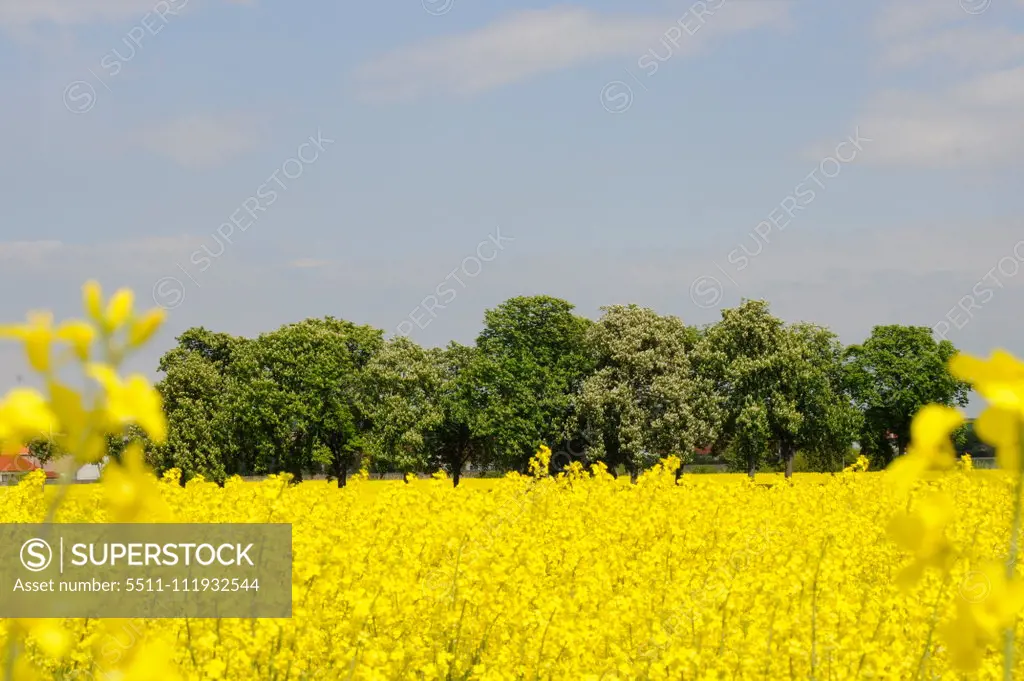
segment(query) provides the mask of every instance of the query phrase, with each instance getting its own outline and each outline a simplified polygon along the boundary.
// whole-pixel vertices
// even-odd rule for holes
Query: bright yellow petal
[[[86,423],[86,415],[80,394],[76,391],[55,381],[51,381],[48,386],[50,396],[51,406],[58,419],[60,426],[54,429],[58,432],[63,429],[65,437],[72,441],[76,441],[80,433],[84,430]]]
[[[84,308],[88,316],[96,323],[100,324],[104,323],[104,318],[102,306],[102,290],[100,284],[93,280],[89,280],[83,287],[83,298]]]
[[[1017,412],[990,406],[974,422],[975,432],[981,440],[995,447],[998,463],[1003,470],[1017,471],[1020,465],[1019,454],[1019,430],[1021,426],[1021,418]]]
[[[0,404],[0,421],[3,425],[3,429],[9,438],[13,437],[20,444],[46,434],[56,420],[56,416],[50,408],[44,396],[34,389],[26,388],[17,388],[10,391]]]
[[[997,349],[992,352],[990,361],[993,371],[997,374],[1004,378],[1004,380],[1024,382],[1024,363],[1013,355],[1005,350],[1001,349]]]
[[[919,480],[928,468],[928,460],[924,457],[908,454],[894,460],[886,469],[886,477],[899,493],[905,493],[918,480]]]
[[[160,394],[155,388],[151,386],[146,378],[137,374],[128,378],[125,385],[125,398],[130,404],[135,420],[147,433],[154,442],[161,443],[166,440],[167,425]]]
[[[109,365],[98,363],[88,363],[85,368],[86,374],[101,384],[105,390],[109,393],[117,391],[121,386],[121,382],[114,369]]]
[[[1007,409],[1016,410],[1024,414],[1024,363],[1004,350],[996,349],[988,360],[982,360],[962,353],[953,357],[949,364],[950,372],[957,377],[970,383],[979,394],[992,404]]]
[[[125,324],[131,315],[134,302],[134,293],[129,289],[120,289],[114,295],[109,302],[106,310],[105,319],[109,329],[113,331],[118,329]]]
[[[36,371],[42,373],[49,373],[51,366],[51,345],[53,338],[51,330],[40,328],[32,328],[27,334],[25,340],[25,348],[30,366]]]
[[[89,350],[96,336],[96,331],[95,327],[87,322],[79,320],[73,320],[62,323],[57,330],[57,338],[72,345],[78,357],[83,361],[88,361],[89,355]]]
[[[144,344],[153,336],[163,323],[166,317],[166,311],[161,308],[155,308],[133,322],[129,330],[128,339],[129,344],[133,347],[138,347]]]
[[[0,325],[0,339],[24,340],[29,332],[29,328],[24,325]]]
[[[974,384],[992,379],[993,375],[989,363],[979,358],[963,353],[958,353],[951,358],[949,362],[949,370],[953,375],[961,380]]]
[[[951,433],[964,422],[964,416],[957,410],[946,406],[935,404],[928,404],[919,410],[912,421],[911,430],[912,441],[919,445],[926,446],[934,446],[948,441]]]

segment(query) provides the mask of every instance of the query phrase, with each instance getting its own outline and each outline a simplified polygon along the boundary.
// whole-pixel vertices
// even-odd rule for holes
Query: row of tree
[[[575,314],[573,304],[548,296],[516,297],[485,313],[484,326],[473,347],[453,343],[443,348],[423,348],[404,336],[385,340],[383,331],[329,317],[302,321],[250,339],[194,327],[160,360],[161,390],[169,422],[169,442],[146,450],[157,469],[180,468],[186,478],[200,474],[209,479],[290,471],[296,478],[323,473],[344,485],[348,475],[361,467],[403,473],[445,470],[457,484],[466,469],[524,470],[539,445],[577,453],[633,475],[670,454],[691,462],[700,450],[752,474],[760,467],[782,466],[790,475],[798,451],[816,471],[839,469],[854,442],[880,466],[904,451],[909,441],[911,416],[926,402],[965,406],[969,387],[947,373],[946,364],[956,350],[948,340],[937,342],[928,327],[878,326],[863,344],[844,347],[829,329],[806,323],[788,324],[773,316],[764,301],[745,301],[736,308],[723,310],[721,320],[700,329],[636,305],[606,307],[597,322]]]

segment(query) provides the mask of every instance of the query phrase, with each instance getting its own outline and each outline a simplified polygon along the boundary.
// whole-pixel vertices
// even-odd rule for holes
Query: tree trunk
[[[785,478],[788,479],[792,478],[795,455],[795,447],[788,445],[783,445],[782,451],[785,462]]]
[[[451,471],[453,483],[453,487],[457,487],[459,485],[462,475],[462,471],[465,465],[466,459],[466,455],[465,453],[467,445],[463,444],[460,448],[459,454],[453,456],[448,462]]]
[[[348,471],[346,466],[342,466],[337,476],[337,484],[338,488],[342,488],[346,486],[347,482],[347,477]]]
[[[748,458],[748,476],[753,480],[755,477],[757,470],[757,463],[756,459],[752,456]]]

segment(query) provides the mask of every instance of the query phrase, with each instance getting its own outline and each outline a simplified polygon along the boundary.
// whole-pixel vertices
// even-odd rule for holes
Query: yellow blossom
[[[161,308],[155,308],[142,316],[132,321],[128,333],[128,342],[131,347],[138,347],[144,345],[157,331],[166,319],[166,312]]]
[[[898,583],[904,587],[909,587],[917,581],[928,567],[948,569],[954,556],[954,549],[946,533],[948,525],[953,516],[953,505],[948,497],[940,493],[932,493],[920,499],[911,512],[901,512],[892,518],[889,525],[889,534],[900,547],[912,554],[913,561],[906,566],[897,579]]]
[[[64,657],[69,651],[73,644],[70,634],[62,627],[60,623],[53,620],[43,620],[29,631],[29,637],[46,655],[56,658]]]
[[[1005,565],[988,561],[971,573],[978,589],[966,597],[962,594],[957,603],[957,617],[942,627],[940,633],[950,651],[952,660],[957,667],[965,671],[974,671],[978,668],[987,648],[997,642],[999,634],[1007,627],[1012,625],[1024,605],[1024,585],[1017,579],[1007,580]]]
[[[948,469],[955,464],[955,450],[950,439],[951,433],[963,423],[963,414],[952,408],[935,404],[928,404],[915,415],[911,425],[911,442],[905,455],[896,459],[887,470],[890,479],[900,491],[905,491],[927,471]]]
[[[81,361],[88,361],[90,354],[90,349],[96,337],[96,328],[85,321],[71,320],[60,325],[57,330],[56,337],[70,344]]]
[[[156,480],[146,466],[142,447],[137,441],[128,446],[122,456],[122,464],[112,463],[106,466],[101,480],[106,493],[107,504],[116,522],[129,522],[137,519],[149,502],[158,502]]]
[[[113,424],[124,425],[136,423],[143,428],[154,442],[161,443],[166,440],[166,420],[160,395],[144,376],[135,374],[122,381],[111,366],[100,364],[89,364],[86,368],[87,374],[98,382],[104,388],[106,400],[104,407],[106,415]]]
[[[88,358],[89,349],[95,338],[95,328],[86,322],[78,320],[71,320],[54,327],[52,313],[45,311],[36,311],[29,314],[26,324],[0,326],[0,338],[18,339],[24,343],[30,366],[36,371],[46,374],[52,370],[52,346],[55,341],[62,341],[70,344],[78,357],[84,361]]]
[[[539,478],[549,475],[549,466],[552,453],[550,449],[545,445],[541,445],[538,451],[529,462],[529,471],[534,477]]]
[[[45,311],[29,312],[26,324],[0,326],[0,338],[18,339],[24,343],[29,363],[32,368],[41,373],[48,373],[51,368],[51,346],[55,337],[52,314]]]
[[[128,320],[132,314],[134,301],[134,293],[129,289],[120,289],[113,295],[108,303],[104,316],[104,319],[108,329],[112,332],[116,331],[122,327]]]
[[[56,417],[50,408],[44,396],[34,389],[26,388],[14,388],[0,402],[0,443],[6,451],[19,451],[25,443],[51,430],[56,422]]]
[[[976,391],[991,404],[999,408],[1017,412],[1019,416],[1024,416],[1024,364],[1005,350],[996,349],[987,361],[962,353],[955,355],[950,362],[950,371],[957,377],[970,383]]]

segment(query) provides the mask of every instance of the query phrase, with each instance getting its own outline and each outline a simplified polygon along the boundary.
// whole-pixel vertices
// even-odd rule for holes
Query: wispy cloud
[[[195,115],[160,124],[136,133],[136,137],[143,147],[188,168],[208,168],[225,162],[254,148],[259,137],[259,125],[247,116],[222,115],[218,116],[203,116]]]
[[[0,242],[0,261],[5,262],[5,266],[11,262],[37,264],[44,262],[48,256],[63,248],[64,244],[58,240],[37,240],[29,241]]]
[[[0,259],[5,273],[26,273],[44,270],[80,269],[83,262],[93,267],[100,263],[104,269],[113,265],[124,271],[148,271],[167,264],[169,258],[196,247],[201,241],[199,237],[184,234],[175,236],[156,236],[110,242],[92,243],[73,243],[55,240],[16,241],[0,242]]]
[[[874,24],[873,31],[875,36],[883,39],[898,38],[955,22],[968,22],[971,18],[956,1],[912,0],[903,0],[899,2],[885,3]]]
[[[864,156],[864,163],[919,168],[972,168],[1002,166],[1018,163],[1024,151],[1024,126],[1020,126],[1020,112],[1024,106],[1024,32],[1013,30],[1014,23],[997,26],[985,21],[978,14],[996,10],[979,3],[932,2],[928,0],[909,0],[886,4],[873,27],[879,63],[889,70],[932,67],[931,87],[885,89],[874,94],[854,120],[864,134],[876,140],[871,153]],[[1002,7],[1002,11],[1017,12],[1015,7]],[[1024,8],[1024,0],[1018,0],[1017,4]]]
[[[422,44],[397,50],[365,64],[354,72],[360,94],[367,98],[399,100],[416,98],[432,93],[470,95],[546,73],[561,70],[611,56],[636,56],[658,41],[675,20],[672,16],[607,15],[576,7],[560,6],[548,9],[517,12],[472,32],[439,38]],[[693,51],[717,34],[748,30],[779,21],[787,15],[788,2],[768,0],[764,2],[737,3],[716,13],[714,24],[688,40],[686,48]]]
[[[1016,163],[1024,152],[1024,128],[1020,122],[1020,113],[1024,104],[1024,66],[981,75],[938,93],[891,91],[878,94],[858,119],[864,134],[876,140],[871,153],[864,156],[864,163],[936,168]]]
[[[195,0],[0,0],[0,26],[15,30],[44,25],[69,26],[97,23],[106,23],[138,18],[148,13],[163,15],[174,15],[186,11],[186,6]],[[231,4],[246,5],[254,4],[254,0],[225,0]]]
[[[945,70],[954,65],[969,68],[993,68],[1021,60],[1024,56],[1024,34],[1003,27],[964,26],[966,27],[946,29],[934,34],[898,40],[886,46],[881,54],[883,64],[902,68],[926,64],[941,64]]]

